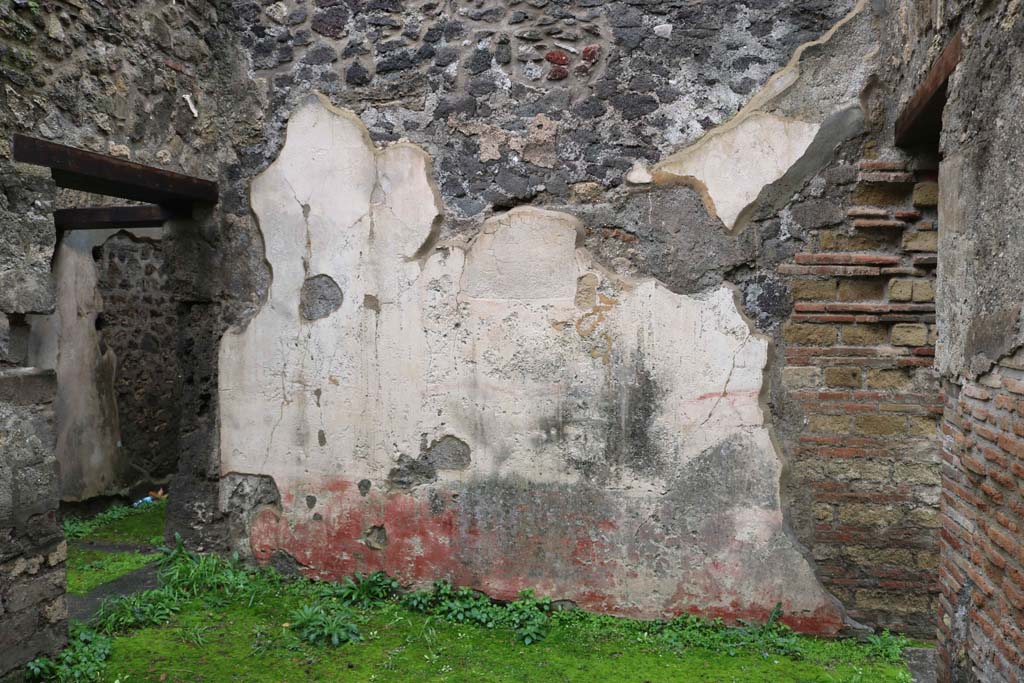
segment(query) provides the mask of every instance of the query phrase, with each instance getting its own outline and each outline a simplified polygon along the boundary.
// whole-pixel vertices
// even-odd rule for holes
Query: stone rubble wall
[[[166,481],[176,468],[183,415],[209,409],[209,392],[184,386],[194,365],[183,351],[176,313],[181,299],[195,307],[202,299],[192,286],[180,287],[174,283],[192,280],[199,240],[195,230],[174,236],[180,246],[168,250],[183,255],[149,267],[130,269],[113,279],[107,260],[115,250],[128,264],[147,259],[153,247],[144,241],[103,244],[114,233],[68,236],[57,250],[52,227],[46,215],[55,208],[125,203],[117,200],[67,191],[51,193],[47,204],[21,216],[5,216],[5,226],[19,239],[10,241],[11,253],[3,256],[4,292],[17,292],[38,282],[37,291],[20,297],[25,301],[50,296],[46,305],[22,304],[24,315],[8,323],[24,341],[19,363],[57,370],[58,385],[55,405],[62,495],[66,502],[128,494],[152,484]],[[220,66],[214,59],[219,21],[216,4],[202,0],[169,3],[111,0],[100,5],[79,0],[49,0],[45,2],[5,2],[0,9],[0,51],[1,55],[0,157],[8,158],[11,134],[16,132],[214,180],[220,171],[216,150],[220,144],[214,82]],[[11,168],[21,182],[43,183],[39,169]],[[66,300],[52,313],[56,291]],[[156,396],[175,398],[154,404]],[[30,222],[45,220],[45,230]]]
[[[5,680],[9,674],[16,677],[22,664],[42,654],[54,654],[67,640],[67,608],[65,600],[65,562],[67,549],[57,515],[59,496],[54,448],[53,403],[56,391],[54,372],[24,368],[0,370],[0,528],[0,680]]]
[[[878,21],[868,3],[743,7],[734,4],[537,2],[465,7],[416,3],[277,2],[264,7],[239,2],[238,28],[269,101],[265,158],[238,165],[241,178],[273,161],[311,91],[356,114],[375,145],[416,143],[431,159],[441,213],[403,250],[410,276],[433,255],[473,251],[501,212],[526,203],[579,219],[577,243],[602,270],[573,296],[617,282],[657,280],[675,295],[705,296],[726,284],[736,285],[742,312],[773,345],[762,379],[764,426],[781,439],[740,469],[773,492],[772,514],[782,514],[785,543],[803,556],[783,566],[812,568],[817,581],[853,611],[800,626],[827,633],[862,622],[928,636],[933,618],[937,457],[932,436],[938,409],[931,363],[933,304],[926,300],[934,269],[934,210],[913,208],[907,169],[875,169],[880,94],[875,84]],[[647,514],[642,490],[654,490],[689,460],[693,428],[684,411],[659,427],[657,400],[645,407],[641,382],[621,399],[639,413],[599,411],[593,398],[564,406],[545,422],[487,380],[450,390],[463,402],[454,416],[432,389],[413,390],[422,375],[439,386],[433,345],[413,344],[419,304],[358,284],[358,260],[338,271],[336,252],[282,237],[300,207],[312,235],[324,230],[309,188],[291,189],[269,170],[252,182],[252,196],[274,275],[267,304],[221,346],[220,518],[229,523],[228,545],[266,561],[323,576],[383,567],[421,581],[442,574],[502,594],[531,581],[599,609],[649,615],[698,608],[735,619],[773,606],[769,590],[752,597],[748,586],[771,581],[752,536],[749,560],[720,562],[738,576],[710,583],[701,600],[669,598],[666,586],[698,581],[715,552],[713,536],[700,536],[701,560],[684,560],[661,513],[652,559],[609,525]],[[602,531],[596,539],[574,527],[559,535],[578,538],[583,559],[561,558],[559,548],[518,549],[538,528],[564,520]],[[469,335],[483,355],[469,365],[488,375],[514,337],[476,334],[474,307],[461,304],[457,338]],[[594,358],[629,367],[631,335],[614,325]],[[560,346],[520,320],[523,350],[545,358]],[[321,172],[338,189],[370,182],[346,160]],[[510,251],[505,292],[487,296],[514,308],[522,269]],[[356,324],[352,336],[377,333],[361,347],[326,341],[321,330]],[[839,458],[814,440],[862,439],[860,459]],[[328,215],[346,228],[329,244],[349,249],[365,216]],[[437,467],[430,453],[440,444],[457,445],[459,468]],[[411,347],[401,362],[383,351],[406,325]],[[611,513],[601,501],[625,474],[629,492]],[[661,466],[644,485],[631,479],[650,451]],[[586,573],[603,562],[623,567],[624,580]],[[567,269],[536,258],[527,280]],[[732,61],[745,52],[765,61],[743,61],[746,85],[733,78]],[[514,513],[541,505],[560,511],[540,521]],[[488,557],[526,557],[503,575]],[[365,252],[373,264],[395,258],[381,244]],[[372,329],[368,321],[396,316],[397,305],[409,319]],[[578,496],[544,494],[552,484],[570,482]],[[800,330],[836,335],[821,343],[793,338]],[[560,350],[547,374],[578,363]],[[481,294],[457,288],[444,295],[466,303]],[[820,306],[850,303],[866,309],[831,314]],[[578,377],[577,394],[594,395],[594,384]],[[810,399],[814,387],[833,396],[829,405]],[[489,497],[470,494],[487,480],[496,488]],[[728,454],[720,454],[711,471],[729,471]],[[879,530],[896,550],[877,553]],[[579,588],[543,572],[549,563]],[[857,206],[874,208],[871,216],[846,215]],[[686,383],[668,375],[666,393]],[[861,331],[860,356],[847,354]],[[369,158],[356,144],[345,157]],[[659,324],[642,315],[637,330]],[[792,23],[821,20],[811,31]],[[786,384],[803,371],[805,386]],[[480,550],[462,557],[459,544]],[[907,345],[923,328],[926,339]]]
[[[216,45],[217,13],[206,0],[167,2],[52,0],[29,2],[0,2],[0,231],[4,236],[0,243],[0,678],[34,657],[57,652],[66,640],[66,610],[64,604],[64,549],[58,514],[62,487],[70,498],[123,492],[139,476],[118,444],[116,362],[132,356],[118,338],[103,334],[94,323],[104,312],[103,293],[84,285],[98,282],[92,243],[77,252],[67,242],[58,249],[52,215],[55,208],[100,205],[114,201],[55,189],[47,171],[10,162],[11,135],[20,133],[204,177],[217,178],[216,102],[205,88],[215,70],[210,43]],[[161,347],[175,356],[180,350],[176,330],[149,326],[146,331],[159,334]],[[117,283],[129,299],[145,297],[146,276],[140,272],[137,283]],[[61,305],[66,313],[68,335],[62,339],[57,321]],[[58,459],[66,479],[79,472],[75,481],[58,482]],[[194,407],[183,399],[180,409],[190,412]],[[176,249],[195,240],[186,236]],[[169,270],[177,272],[180,259]]]

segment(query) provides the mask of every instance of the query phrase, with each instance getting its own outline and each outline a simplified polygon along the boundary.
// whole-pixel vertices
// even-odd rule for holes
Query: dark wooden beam
[[[218,198],[218,188],[215,182],[197,178],[21,135],[15,134],[13,140],[13,157],[16,161],[50,168],[54,180],[60,187],[120,198],[182,208],[197,204],[215,204]]]
[[[953,36],[929,70],[924,79],[897,118],[895,126],[895,145],[905,147],[938,142],[941,129],[941,115],[946,100],[948,80],[961,58],[962,47],[961,36],[959,32]]]
[[[185,213],[157,205],[101,207],[60,209],[53,212],[57,232],[88,229],[113,229],[162,226],[166,221],[185,216]]]

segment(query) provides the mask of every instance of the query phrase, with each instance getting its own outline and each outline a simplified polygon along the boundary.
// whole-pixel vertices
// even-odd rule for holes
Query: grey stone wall
[[[0,7],[0,50],[3,56],[0,119],[0,156],[8,157],[10,133],[19,132],[192,175],[218,179],[222,130],[231,130],[238,117],[230,114],[221,125],[220,109],[231,112],[237,107],[213,96],[224,72],[244,83],[244,73],[232,73],[228,60],[212,58],[223,47],[217,3],[201,0],[171,3],[118,0],[101,4],[52,0],[38,3],[3,3]],[[77,333],[64,339],[65,359],[92,359],[76,378],[58,383],[57,420],[78,436],[57,442],[69,478],[82,460],[76,446],[84,443],[101,455],[102,468],[65,485],[68,499],[124,493],[142,480],[163,480],[173,473],[181,412],[209,410],[209,391],[197,386],[193,397],[156,409],[151,400],[180,379],[184,387],[196,386],[188,371],[177,371],[179,353],[190,364],[191,346],[174,324],[179,303],[189,309],[210,302],[250,296],[255,286],[240,286],[224,294],[218,268],[195,268],[202,254],[217,254],[221,233],[208,216],[208,230],[184,229],[172,237],[182,244],[167,250],[177,258],[149,266],[160,271],[155,277],[143,264],[113,280],[111,271],[101,274],[90,253],[75,267],[98,285],[80,321],[66,321]],[[4,244],[16,266],[0,270],[6,294],[34,288],[18,296],[26,316],[9,324],[12,340],[41,366],[60,368],[60,325],[49,314],[58,284],[49,274],[55,238],[47,215],[53,208],[111,203],[118,201],[53,189],[36,171],[23,167],[11,175],[14,190],[27,183],[49,188],[48,204],[34,207],[12,190],[11,229],[14,239]],[[145,243],[113,244],[105,250],[101,239],[96,256],[118,252],[129,264],[147,258]],[[65,407],[74,403],[65,390],[90,395],[88,416],[70,416]],[[51,227],[44,241],[29,230],[40,219]],[[114,324],[87,335],[77,323],[92,325]],[[148,353],[160,357],[147,371],[141,361]],[[28,302],[42,293],[50,298],[43,306]],[[209,317],[216,318],[221,308],[215,304]]]
[[[59,499],[54,447],[52,403],[55,391],[54,372],[28,369],[0,369],[0,679],[17,670],[21,665],[39,655],[55,653],[66,641],[65,565],[66,545],[56,516]]]
[[[167,269],[162,240],[121,232],[105,241],[93,254],[98,274],[97,288],[104,305],[97,327],[101,343],[112,350],[118,360],[113,387],[116,397],[120,444],[131,469],[120,478],[120,486],[130,487],[133,482],[148,485],[165,484],[176,470],[178,457],[178,429],[180,421],[180,372],[177,348],[177,305],[167,286]]]

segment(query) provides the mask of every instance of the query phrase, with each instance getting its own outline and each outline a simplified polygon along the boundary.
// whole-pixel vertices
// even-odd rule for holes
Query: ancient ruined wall
[[[98,274],[97,288],[104,305],[98,325],[101,343],[112,350],[117,360],[117,369],[114,378],[120,445],[134,472],[122,478],[123,485],[134,480],[149,484],[164,483],[176,471],[181,403],[180,377],[182,361],[177,352],[177,304],[168,285],[168,269],[162,240],[151,236],[153,231],[136,231],[136,234],[122,232],[108,239],[93,254]]]
[[[895,86],[891,100],[894,109],[906,101],[936,55],[957,30],[963,35],[963,58],[950,79],[943,120],[938,184],[940,233],[938,259],[937,313],[939,329],[936,361],[945,382],[939,632],[941,681],[1015,681],[1024,677],[1024,559],[1019,542],[1024,524],[1021,395],[1022,290],[1020,225],[1024,216],[1024,197],[1020,185],[1022,118],[1020,85],[1024,70],[1024,17],[1017,2],[994,2],[979,6],[964,2],[891,3],[889,9],[896,30],[886,48]]]
[[[521,208],[488,220],[474,239],[432,245],[439,206],[425,153],[401,143],[376,153],[357,119],[313,99],[292,116],[282,156],[254,182],[253,204],[264,233],[274,278],[267,303],[243,331],[223,338],[220,361],[221,461],[224,472],[273,477],[281,496],[280,507],[258,509],[251,531],[252,552],[261,561],[283,551],[314,575],[336,578],[357,570],[381,568],[419,582],[445,575],[505,599],[530,586],[590,608],[642,616],[667,615],[687,609],[728,616],[765,617],[779,601],[795,625],[831,633],[842,627],[842,614],[815,581],[812,569],[783,528],[778,492],[779,463],[758,400],[768,344],[739,316],[732,291],[722,286],[695,297],[674,294],[653,280],[622,280],[575,247],[581,226],[568,214]]]
[[[11,133],[17,132],[213,179],[218,173],[215,104],[209,83],[215,77],[210,44],[219,22],[212,2],[108,2],[101,5],[72,1],[52,0],[38,3],[3,3],[0,13],[3,88],[0,94],[0,152],[7,157]],[[141,264],[117,275],[93,257],[117,251],[127,264],[148,258],[146,243],[102,245],[109,235],[69,235],[55,252],[51,227],[49,242],[23,251],[34,255],[44,273],[53,265],[53,282],[46,287],[59,293],[54,315],[31,315],[18,323],[34,327],[27,347],[32,365],[57,369],[57,449],[63,497],[70,501],[126,492],[136,483],[165,479],[174,469],[178,425],[176,401],[153,407],[153,396],[166,395],[176,373],[179,336],[173,326],[177,296],[165,272],[156,277]],[[117,201],[63,191],[48,209],[64,206],[98,205]],[[179,266],[149,264],[167,272]],[[31,313],[45,314],[48,307],[33,307]],[[182,240],[193,241],[196,235],[184,233]],[[165,286],[162,292],[154,290],[158,280]]]
[[[54,455],[53,401],[56,387],[53,372],[23,368],[0,370],[0,535],[0,680],[15,674],[20,666],[39,655],[56,653],[67,640],[67,607],[65,601],[65,563],[67,548],[57,517],[58,493],[57,470]]]
[[[53,188],[46,179],[18,174],[6,167],[0,173],[0,216],[6,238],[0,252],[0,360],[0,679],[40,653],[51,654],[65,643],[67,611],[64,599],[64,561],[66,549],[56,513],[59,498],[54,445],[53,402],[56,389],[53,372],[27,367],[28,331],[25,321],[26,313],[53,308],[53,296],[49,281],[47,249],[53,249],[53,224],[46,212],[52,203]]]
[[[228,167],[230,223],[247,221],[249,189],[271,271],[267,300],[219,346],[219,500],[191,498],[208,543],[220,539],[259,558],[324,576],[380,567],[421,580],[445,575],[505,596],[528,584],[597,609],[652,615],[693,608],[732,617],[764,615],[779,598],[801,628],[833,633],[847,618],[828,593],[839,595],[863,622],[926,634],[932,608],[936,453],[929,450],[936,400],[930,371],[930,215],[911,206],[912,175],[885,199],[886,182],[858,177],[861,162],[877,159],[877,20],[867,3],[473,3],[281,3],[234,3],[231,19],[251,60],[261,119]],[[873,440],[857,460],[807,446],[816,438]],[[764,356],[733,367],[728,357],[740,334]],[[312,91],[358,116],[310,112]],[[792,336],[800,329],[834,333],[833,343]],[[812,405],[813,387],[834,392],[830,404]],[[826,305],[866,306],[831,317]],[[700,489],[716,491],[714,506],[700,500]],[[558,212],[511,211],[524,203]]]
[[[19,171],[7,160],[0,161],[0,227],[4,236],[0,243],[0,461],[0,680],[38,654],[54,654],[66,641],[67,612],[64,597],[66,547],[56,514],[59,500],[56,462],[53,451],[55,439],[53,406],[56,390],[54,372],[27,367],[29,352],[28,314],[53,310],[54,296],[49,270],[54,244],[54,227],[50,215],[56,190],[47,177]]]
[[[95,444],[114,444],[118,349],[104,344],[94,322],[103,315],[104,303],[92,285],[99,280],[91,245],[68,241],[58,248],[51,214],[55,207],[102,204],[100,199],[56,191],[46,172],[10,163],[10,134],[17,132],[214,179],[218,173],[215,105],[204,84],[215,77],[209,42],[216,44],[217,15],[210,2],[167,2],[45,0],[0,3],[0,248],[0,654],[0,676],[39,654],[52,653],[65,640],[63,545],[56,511],[60,499],[58,469],[84,468],[77,484],[97,484],[83,495],[121,490],[116,478],[133,470]],[[175,234],[175,250],[198,249],[196,231]],[[64,306],[70,337],[61,338],[54,318]],[[160,343],[188,358],[175,334]],[[65,467],[58,468],[55,453],[60,442]],[[69,426],[68,416],[78,418],[77,432]],[[72,403],[80,410],[72,415],[64,409]],[[68,277],[51,277],[51,266]],[[178,272],[179,259],[169,269]]]

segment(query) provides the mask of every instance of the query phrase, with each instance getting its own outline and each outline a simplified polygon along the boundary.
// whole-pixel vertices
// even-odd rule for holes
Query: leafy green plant
[[[494,627],[496,619],[496,614],[500,608],[496,608],[487,596],[467,588],[461,588],[452,592],[451,596],[441,601],[436,608],[436,613],[447,620],[458,623],[476,623],[488,627]]]
[[[400,587],[399,582],[382,571],[377,571],[368,575],[356,574],[343,580],[335,593],[341,603],[361,609],[367,609],[392,598],[396,595]]]
[[[186,643],[192,644],[197,646],[201,646],[205,644],[207,634],[212,630],[209,626],[197,625],[184,626],[181,630],[181,640]]]
[[[508,623],[522,642],[527,645],[540,641],[547,635],[552,606],[550,598],[536,598],[532,590],[525,590],[520,592],[518,599],[506,607],[506,618]]]
[[[33,660],[27,666],[30,679],[38,681],[55,681],[59,683],[90,683],[99,680],[111,650],[111,641],[109,637],[95,632],[79,622],[73,622],[70,629],[68,646],[52,659],[44,657]]]
[[[418,591],[412,591],[404,594],[401,599],[401,604],[408,609],[416,612],[425,613],[435,606],[436,603],[434,595],[431,591],[422,590]]]
[[[901,661],[903,655],[903,651],[910,646],[910,641],[904,635],[893,635],[887,630],[883,630],[882,634],[873,634],[867,637],[867,648],[870,656],[883,661],[890,662],[897,662]]]
[[[123,596],[103,602],[93,621],[98,631],[105,634],[121,633],[132,629],[163,624],[168,622],[176,612],[180,611],[181,594],[167,587],[145,591],[141,593]]]
[[[291,614],[290,627],[302,640],[315,645],[325,645],[338,646],[345,643],[359,642],[361,638],[357,624],[353,621],[351,613],[343,609],[326,609],[321,605],[304,605]]]

